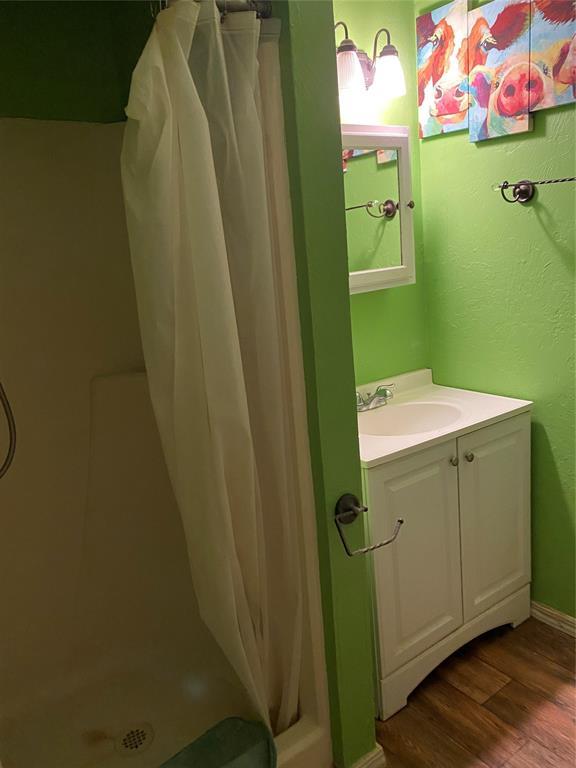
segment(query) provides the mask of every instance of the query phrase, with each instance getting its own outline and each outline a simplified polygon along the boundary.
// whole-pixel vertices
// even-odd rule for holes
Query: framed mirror
[[[406,126],[370,126],[342,125],[343,162],[345,173],[346,216],[350,283],[350,293],[361,293],[415,282],[415,269],[413,219],[414,204],[412,196],[409,132]]]

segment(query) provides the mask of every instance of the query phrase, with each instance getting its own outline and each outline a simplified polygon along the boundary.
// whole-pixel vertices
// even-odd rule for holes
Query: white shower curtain
[[[306,426],[302,403],[302,373],[278,56],[278,29],[274,21],[260,23],[251,12],[229,14],[222,23],[214,1],[179,0],[160,14],[133,76],[122,159],[122,172],[130,243],[149,386],[169,470],[184,525],[193,580],[202,617],[227,656],[249,694],[257,712],[278,734],[298,718],[303,611],[298,521],[303,487],[310,482],[308,458],[296,447]]]

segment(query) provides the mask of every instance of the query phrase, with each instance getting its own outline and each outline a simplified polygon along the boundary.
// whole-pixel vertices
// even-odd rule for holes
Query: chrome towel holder
[[[567,177],[563,178],[536,181],[526,180],[515,182],[504,181],[493,188],[500,191],[503,199],[508,203],[520,203],[524,204],[532,200],[536,192],[535,186],[540,185],[544,185],[571,182],[576,181],[576,177]],[[512,198],[508,197],[505,192],[510,188],[512,191]]]
[[[398,208],[398,203],[395,203],[392,199],[388,199],[382,203],[377,200],[370,200],[365,203],[348,207],[344,210],[349,211],[360,209],[365,209],[370,216],[374,218],[380,218],[393,219],[396,215]],[[371,213],[374,207],[379,213]]]
[[[346,212],[354,210],[363,209],[373,218],[385,218],[390,220],[394,218],[400,207],[400,202],[395,202],[391,199],[388,199],[383,202],[376,200],[370,200],[365,203],[347,207],[345,209]],[[406,205],[410,208],[414,208],[415,204],[413,200],[410,200]],[[379,213],[372,213],[371,209],[375,208]]]
[[[354,522],[360,514],[368,511],[368,507],[361,505],[356,495],[347,493],[341,496],[338,500],[335,507],[335,523],[341,540],[348,557],[367,554],[390,544],[394,542],[398,536],[404,520],[400,518],[396,520],[393,532],[391,537],[381,542],[371,545],[353,550],[350,549],[346,540],[343,527]]]

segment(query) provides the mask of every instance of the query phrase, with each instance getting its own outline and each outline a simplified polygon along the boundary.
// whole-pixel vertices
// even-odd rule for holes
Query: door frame
[[[308,434],[313,475],[326,660],[329,689],[332,742],[335,765],[339,768],[383,765],[380,749],[375,745],[375,677],[368,564],[366,557],[347,558],[334,523],[334,505],[341,494],[348,491],[361,496],[361,476],[356,415],[354,405],[355,385],[349,295],[344,192],[341,161],[341,142],[333,31],[333,2],[322,0],[277,0],[273,5],[274,14],[282,18],[281,56],[286,135],[289,164],[308,416]],[[359,540],[365,536],[358,526]]]

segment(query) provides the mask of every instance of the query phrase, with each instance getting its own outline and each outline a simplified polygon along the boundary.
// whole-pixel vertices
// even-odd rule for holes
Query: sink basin
[[[411,403],[390,404],[368,411],[358,413],[359,433],[366,435],[395,436],[410,435],[433,431],[446,428],[460,419],[462,415],[461,409],[454,405],[435,402],[415,402]]]

